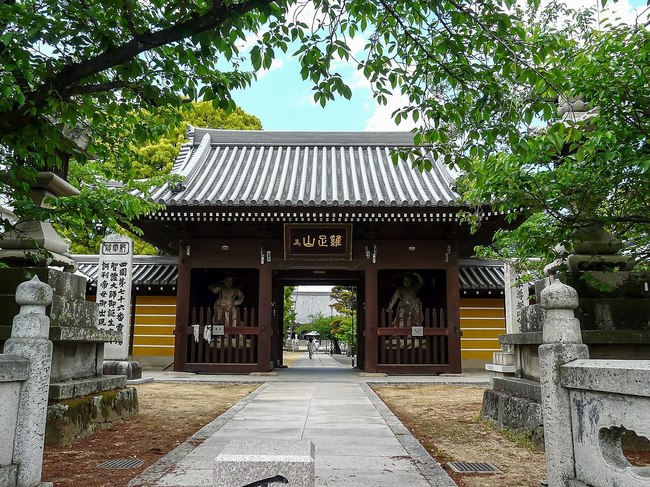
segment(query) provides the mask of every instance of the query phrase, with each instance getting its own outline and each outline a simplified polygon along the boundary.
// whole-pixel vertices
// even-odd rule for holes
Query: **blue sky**
[[[395,108],[401,106],[399,98],[395,97],[389,107],[378,106],[374,101],[367,84],[353,66],[341,64],[337,69],[352,88],[353,95],[351,100],[340,99],[329,103],[323,108],[313,102],[313,94],[310,83],[300,79],[298,60],[287,55],[276,59],[270,70],[262,73],[252,87],[234,93],[235,102],[246,111],[260,118],[265,130],[320,130],[329,131],[398,130],[409,130],[413,126],[403,124],[396,126],[392,121],[390,115]],[[631,8],[646,6],[646,0],[620,0],[615,3],[609,0],[609,5],[624,17],[630,15]],[[574,7],[580,5],[596,6],[602,0],[570,0],[569,4]]]

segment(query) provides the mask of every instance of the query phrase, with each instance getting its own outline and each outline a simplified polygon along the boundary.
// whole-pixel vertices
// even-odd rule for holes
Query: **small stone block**
[[[69,399],[74,397],[75,384],[71,382],[65,383],[51,383],[49,387],[49,399],[57,400],[64,399]]]
[[[17,479],[17,466],[12,464],[13,465],[0,466],[0,486],[12,486],[16,485]]]
[[[16,355],[0,354],[0,382],[17,381],[22,381],[28,379],[29,365],[29,360],[23,357]]]
[[[493,355],[493,364],[497,365],[501,365],[508,366],[514,365],[514,354],[510,353],[499,352],[495,352]]]
[[[296,487],[313,487],[315,483],[315,448],[312,442],[308,440],[247,439],[236,439],[228,443],[214,461],[213,480],[213,487],[238,487],[280,475],[288,480],[288,485]]]
[[[513,365],[488,364],[485,364],[485,370],[495,372],[506,373],[510,373],[514,374],[516,371],[516,367]]]

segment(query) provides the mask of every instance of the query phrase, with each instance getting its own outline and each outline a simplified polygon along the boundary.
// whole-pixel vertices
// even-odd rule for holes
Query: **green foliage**
[[[356,287],[340,286],[334,286],[331,291],[330,297],[333,302],[332,308],[336,310],[338,314],[332,321],[332,335],[340,342],[352,345],[356,344],[355,329],[357,302],[357,291]]]
[[[352,316],[348,315],[346,316],[337,316],[332,320],[331,327],[331,331],[333,338],[337,340],[340,343],[346,343],[352,345],[356,344],[356,337],[354,328],[355,324]]]
[[[295,300],[293,294],[295,290],[295,286],[285,286],[283,289],[283,328],[285,335],[289,328],[294,324],[296,319],[295,304]]]
[[[317,315],[310,315],[310,322],[302,325],[296,328],[296,332],[303,332],[307,333],[313,331],[319,332],[321,340],[326,339],[332,339],[332,322],[331,318],[319,314]]]
[[[156,207],[128,195],[132,178],[166,170],[172,153],[168,143],[146,145],[164,133],[173,142],[186,99],[210,101],[218,108],[233,109],[231,90],[247,87],[259,69],[268,69],[278,53],[294,52],[301,64],[301,76],[313,84],[315,102],[323,105],[337,96],[349,98],[352,92],[336,69],[341,60],[354,62],[369,82],[377,102],[384,104],[393,92],[406,96],[408,105],[392,113],[397,123],[410,118],[421,127],[413,134],[419,148],[395,154],[394,158],[407,157],[421,170],[431,169],[419,156],[423,149],[465,172],[457,187],[468,208],[467,216],[476,226],[487,208],[528,222],[527,229],[544,223],[544,239],[517,246],[528,237],[523,230],[500,234],[504,245],[494,251],[524,248],[532,254],[547,254],[553,243],[568,242],[577,228],[597,222],[620,237],[639,258],[648,258],[650,246],[648,129],[650,112],[649,76],[650,36],[646,24],[618,25],[607,19],[598,24],[594,8],[575,12],[560,2],[498,0],[386,2],[382,0],[244,0],[228,3],[195,1],[139,3],[128,0],[118,4],[19,0],[0,4],[0,155],[4,172],[0,192],[14,200],[17,215],[28,218],[50,218],[75,228],[98,219],[108,226],[128,226],[128,221]],[[26,192],[38,169],[68,169],[72,179],[88,188],[75,204],[67,199],[54,200],[50,211],[32,205]],[[600,114],[583,122],[559,124],[556,99],[581,94]],[[109,196],[97,188],[110,178],[128,183],[119,198]],[[365,40],[365,51],[358,55],[351,47],[353,38]],[[252,32],[257,40],[249,52],[239,50]],[[85,148],[74,143],[80,133],[93,137]],[[95,191],[107,200],[90,195]]]
[[[211,102],[195,102],[184,106],[178,110],[180,121],[151,143],[134,146],[135,158],[133,165],[137,178],[149,178],[161,173],[169,173],[180,149],[181,144],[186,141],[186,128],[190,125],[203,128],[212,128],[234,130],[262,130],[262,125],[258,118],[248,114],[238,107],[230,111],[219,108],[215,108]],[[164,119],[157,117],[149,122],[160,126],[165,126]]]
[[[230,111],[215,107],[209,102],[188,103],[175,111],[180,119],[173,127],[165,124],[166,116],[153,117],[147,112],[141,112],[141,124],[149,124],[153,133],[161,127],[168,127],[166,132],[156,136],[151,142],[133,146],[133,176],[139,180],[148,178],[147,185],[156,180],[159,184],[170,171],[180,149],[181,144],[186,141],[186,129],[188,125],[210,128],[219,128],[235,130],[260,130],[261,126],[260,120],[238,108]],[[101,241],[110,230],[129,235],[134,240],[134,255],[158,255],[159,251],[139,237],[139,231],[129,225],[128,221],[108,220],[101,205],[95,213],[96,220],[90,220],[91,214],[82,219],[73,218],[78,214],[72,212],[66,220],[57,226],[57,231],[70,242],[70,252],[93,254],[98,252]],[[129,199],[134,207],[139,208],[145,204],[119,188],[112,187],[106,196],[106,188],[101,185],[97,185],[91,189],[93,198],[100,197],[109,203],[114,201],[117,194],[120,202]],[[75,165],[75,170],[69,175],[72,182],[82,187],[89,179],[87,171],[81,174]],[[82,198],[84,206],[88,204],[88,199]],[[108,210],[112,209],[114,205],[109,205]]]
[[[122,228],[138,233],[129,225],[131,220],[157,209],[156,205],[130,195],[136,184],[133,180],[144,173],[143,158],[161,170],[168,166],[169,147],[150,147],[138,158],[135,151],[175,128],[182,119],[181,108],[188,99],[210,101],[218,108],[230,110],[235,108],[229,91],[249,85],[254,74],[241,69],[238,47],[250,32],[258,32],[274,18],[281,18],[285,12],[285,4],[262,0],[254,0],[226,6],[209,2],[166,2],[140,3],[129,0],[114,5],[96,1],[64,3],[52,1],[19,0],[0,4],[0,195],[13,201],[14,213],[22,219],[49,219],[69,229],[73,235],[101,221],[104,227],[117,231]],[[47,211],[32,203],[28,195],[29,187],[40,170],[55,170],[82,190],[82,194],[73,198],[53,198]],[[168,180],[157,171],[151,181],[136,183],[147,197],[150,188]],[[122,188],[107,191],[107,180],[125,183]],[[225,70],[216,65],[225,60]]]
[[[550,259],[556,243],[568,246],[575,232],[586,225],[599,224],[626,242],[628,250],[642,260],[650,257],[650,184],[647,136],[650,122],[650,96],[646,87],[650,68],[650,35],[646,24],[620,25],[591,9],[576,11],[561,2],[482,0],[463,2],[383,2],[318,0],[313,3],[320,10],[321,34],[308,36],[298,51],[303,65],[303,77],[316,83],[314,99],[322,103],[341,92],[328,53],[347,59],[352,54],[343,39],[360,35],[369,40],[358,66],[370,82],[377,102],[383,103],[395,91],[408,98],[408,105],[392,113],[397,122],[410,119],[420,125],[414,136],[420,147],[394,154],[394,159],[407,158],[420,170],[430,170],[429,164],[419,156],[423,149],[464,173],[457,189],[469,208],[464,218],[476,227],[489,209],[508,216],[509,221],[528,224],[510,233],[502,232],[493,251],[518,256],[524,251]],[[583,121],[563,123],[557,111],[557,100],[581,94],[591,107],[598,107],[599,115]],[[534,230],[545,237],[532,242],[528,230],[541,223],[546,227]]]

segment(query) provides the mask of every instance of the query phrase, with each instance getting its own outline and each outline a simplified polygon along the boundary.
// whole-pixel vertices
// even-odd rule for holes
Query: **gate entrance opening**
[[[285,287],[290,286],[295,288],[299,286],[342,286],[355,289],[355,298],[349,309],[353,312],[347,316],[351,321],[352,329],[349,337],[350,341],[348,352],[352,357],[351,362],[355,367],[363,370],[365,343],[363,339],[364,330],[362,325],[365,321],[364,309],[365,305],[364,280],[363,272],[334,270],[315,269],[311,270],[294,270],[278,271],[274,273],[274,301],[280,304],[274,326],[274,335],[279,339],[273,343],[275,366],[284,366],[283,353],[291,337],[291,332],[296,333],[292,323],[285,323],[283,319],[285,315],[283,295]],[[320,346],[328,348],[332,346],[332,338],[326,330],[319,338]],[[339,314],[330,307],[322,317],[326,319],[335,317]],[[325,338],[330,343],[324,343]]]

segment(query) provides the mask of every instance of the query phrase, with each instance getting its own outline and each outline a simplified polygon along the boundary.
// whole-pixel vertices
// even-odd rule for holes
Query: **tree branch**
[[[65,94],[69,96],[78,95],[82,95],[102,92],[125,88],[136,87],[136,85],[120,80],[90,85],[75,85],[70,87],[65,90]]]
[[[52,93],[66,94],[68,88],[88,77],[102,72],[109,68],[129,62],[144,52],[196,35],[219,26],[229,19],[237,17],[272,3],[273,0],[251,0],[246,2],[226,6],[218,1],[213,2],[211,10],[195,18],[178,23],[158,31],[145,33],[121,45],[106,51],[92,58],[65,66],[58,73],[53,73],[35,90],[29,93],[25,93],[26,101],[22,106],[17,106],[0,116],[0,136],[20,131],[29,124],[35,121],[37,117],[29,114],[27,110],[42,108]]]
[[[394,9],[386,0],[379,0],[382,5],[398,24],[404,33],[411,41],[416,46],[425,54],[426,58],[433,62],[435,64],[450,77],[457,80],[459,83],[464,84],[464,80],[451,71],[448,67],[438,59],[430,54],[427,48],[411,33],[403,22],[401,18]]]

